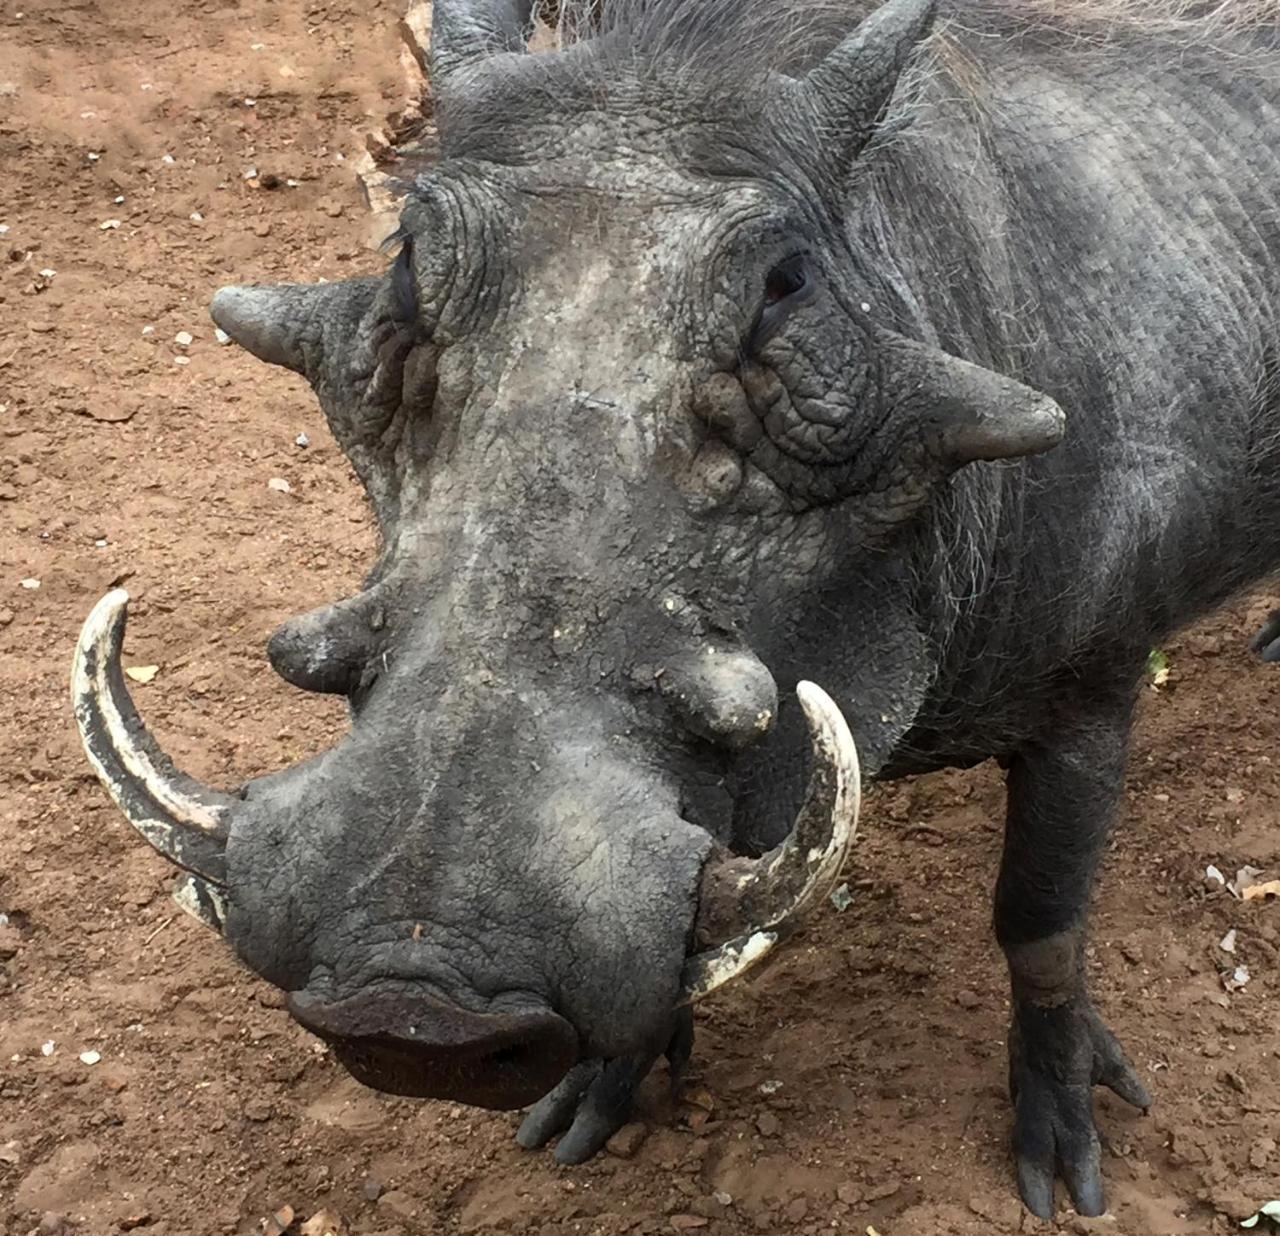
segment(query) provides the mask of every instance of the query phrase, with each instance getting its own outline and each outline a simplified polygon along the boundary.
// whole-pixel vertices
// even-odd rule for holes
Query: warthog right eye
[[[772,268],[765,278],[762,302],[748,339],[747,351],[752,354],[765,344],[779,329],[792,309],[808,300],[812,296],[813,280],[807,266],[807,253],[793,254]]]

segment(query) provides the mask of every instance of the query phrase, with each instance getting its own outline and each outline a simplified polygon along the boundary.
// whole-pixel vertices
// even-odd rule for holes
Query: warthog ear
[[[802,86],[821,117],[822,128],[842,137],[851,153],[855,153],[870,139],[880,121],[913,50],[930,32],[937,0],[888,0],[808,73]]]
[[[1018,381],[884,329],[876,337],[882,384],[900,406],[919,418],[920,435],[927,450],[948,470],[981,460],[991,461],[1041,453],[1059,444],[1065,432],[1065,415],[1057,403],[1046,395]]]
[[[349,342],[350,334],[371,303],[380,282],[375,279],[361,278],[329,284],[301,285],[228,286],[217,291],[209,308],[215,324],[235,341],[263,361],[288,368],[315,383],[322,370],[326,337]]]
[[[432,15],[430,59],[432,81],[437,92],[448,89],[451,79],[497,54],[525,52],[532,29],[533,0],[435,0]]]

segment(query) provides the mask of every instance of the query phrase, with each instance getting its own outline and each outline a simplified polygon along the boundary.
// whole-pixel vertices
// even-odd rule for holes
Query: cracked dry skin
[[[642,1112],[658,1129],[632,1162],[610,1158],[582,1169],[592,1189],[567,1192],[543,1163],[518,1158],[501,1119],[362,1094],[285,1022],[271,993],[215,953],[184,919],[169,924],[163,869],[135,849],[86,783],[60,706],[69,634],[98,591],[122,570],[142,568],[129,663],[162,663],[161,690],[138,694],[180,762],[216,783],[288,763],[336,738],[342,720],[271,685],[245,650],[291,613],[352,589],[370,552],[342,465],[294,381],[262,374],[203,335],[189,375],[118,322],[158,321],[163,339],[194,324],[181,299],[214,276],[192,252],[188,214],[212,194],[196,166],[162,179],[156,146],[151,162],[107,153],[105,173],[150,180],[173,214],[119,238],[105,234],[79,259],[45,228],[39,188],[25,190],[10,214],[61,273],[31,311],[83,350],[61,352],[38,330],[10,398],[17,577],[41,576],[41,591],[14,590],[5,677],[16,702],[10,737],[24,771],[6,774],[19,813],[4,838],[5,904],[19,915],[3,1056],[19,1161],[0,1163],[15,1191],[5,1222],[34,1224],[44,1208],[84,1215],[88,1231],[113,1230],[126,1211],[151,1210],[156,1230],[228,1232],[288,1198],[305,1214],[335,1200],[356,1231],[470,1229],[619,1231],[705,1210],[711,1230],[805,1231],[830,1217],[909,1230],[1018,1231],[1005,1155],[1008,1110],[994,1092],[1006,1016],[983,937],[1000,795],[988,774],[940,775],[877,795],[879,830],[859,860],[878,879],[844,916],[817,926],[799,950],[702,1017],[695,1095],[712,1106],[670,1109],[659,1085],[642,1095]],[[1265,1124],[1271,1044],[1260,1007],[1243,996],[1220,1008],[1211,945],[1240,912],[1223,898],[1202,902],[1196,877],[1205,860],[1274,862],[1267,725],[1274,693],[1237,648],[1269,607],[1259,603],[1172,647],[1178,691],[1147,698],[1128,824],[1105,885],[1089,964],[1108,1019],[1160,1094],[1159,1115],[1139,1124],[1103,1100],[1105,1125],[1120,1153],[1106,1164],[1121,1231],[1203,1230],[1259,1200],[1271,1174]],[[207,14],[176,14],[174,76],[196,116],[163,121],[191,146],[209,123],[233,166],[267,123],[320,144],[321,112],[357,105],[320,84],[267,121],[227,120],[214,91],[242,69],[243,13],[229,20],[213,55],[182,52],[181,32],[209,41]],[[236,185],[227,220],[271,222],[269,237],[218,234],[219,268],[290,277],[276,245],[313,246],[339,272],[337,224],[314,206],[323,194],[356,209],[317,152],[315,194],[288,202]],[[55,152],[64,210],[94,223],[104,188],[69,137],[97,142],[75,84],[37,108],[18,94],[41,151],[14,151],[39,187]],[[111,81],[100,46],[114,36],[119,60],[160,77],[132,55],[137,32],[110,15],[69,13],[56,29],[20,28],[26,54],[62,65],[67,79]],[[133,421],[116,430],[68,414],[92,374],[140,405]],[[264,11],[292,62],[319,76],[324,62],[305,33]],[[1275,927],[1258,916],[1242,945],[1260,979],[1275,960]],[[379,13],[363,12],[329,46],[371,38]],[[104,1049],[101,1075],[74,1060],[80,1037]],[[155,245],[165,246],[174,291],[155,288]],[[366,1171],[394,1188],[382,1207],[364,1197]],[[60,417],[43,400],[51,367],[64,383]],[[274,495],[264,482],[277,473],[292,476],[299,498]],[[5,294],[23,298],[31,263],[18,261]],[[133,489],[138,456],[162,489]],[[164,1127],[194,1127],[190,1146],[174,1147]],[[301,425],[318,448],[304,457],[291,442]],[[53,1057],[35,1055],[49,1034],[60,1042]],[[143,1201],[121,1206],[121,1181]],[[88,538],[106,531],[109,559]]]

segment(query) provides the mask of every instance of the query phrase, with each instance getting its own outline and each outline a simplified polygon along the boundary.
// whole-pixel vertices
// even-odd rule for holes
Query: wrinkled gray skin
[[[524,1142],[541,1142],[579,1115],[560,1157],[583,1158],[623,1119],[630,1088],[662,1050],[687,1051],[687,1029],[673,1013],[712,840],[758,851],[786,831],[805,770],[792,687],[800,676],[822,683],[850,718],[868,778],[1000,757],[1010,772],[1007,841],[996,896],[996,930],[1009,958],[1016,1020],[1010,1036],[1018,1186],[1031,1210],[1052,1214],[1055,1163],[1083,1213],[1104,1208],[1090,1085],[1101,1080],[1144,1108],[1147,1094],[1086,997],[1081,966],[1085,909],[1096,859],[1120,790],[1130,713],[1148,648],[1277,564],[1277,420],[1271,376],[1277,330],[1277,88],[1198,34],[1119,29],[1110,48],[969,6],[963,30],[929,42],[930,5],[891,0],[883,35],[847,41],[807,79],[767,75],[745,54],[740,82],[708,51],[742,32],[680,33],[654,19],[557,56],[521,56],[522,12],[483,0],[436,2],[436,73],[444,160],[419,181],[403,213],[404,249],[387,276],[253,301],[226,292],[214,314],[246,347],[306,373],[376,506],[384,545],[365,594],[341,608],[291,623],[271,643],[276,668],[299,685],[351,694],[353,733],[317,761],[250,785],[227,847],[230,943],[371,1084],[504,1106],[527,1103],[580,1061],[525,1125]],[[451,1011],[516,1019],[507,1055],[412,1052],[406,1039],[468,1038]],[[757,744],[750,720],[783,699],[778,725]],[[486,60],[472,36],[481,26],[508,51]],[[1272,39],[1261,30],[1230,36],[1238,53]],[[805,287],[783,267],[801,254]]]

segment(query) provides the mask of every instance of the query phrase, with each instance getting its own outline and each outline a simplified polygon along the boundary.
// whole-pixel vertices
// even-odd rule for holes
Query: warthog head
[[[150,843],[190,873],[182,895],[360,1079],[383,1089],[505,1108],[527,1104],[591,1061],[625,1061],[635,1074],[670,1046],[681,1008],[754,962],[827,892],[853,837],[861,775],[848,726],[818,680],[848,707],[870,776],[910,722],[925,664],[895,598],[912,586],[904,543],[960,466],[1044,450],[1062,431],[1057,407],[1020,384],[954,358],[909,333],[913,313],[847,221],[847,188],[931,19],[931,0],[891,0],[803,74],[735,79],[715,26],[700,30],[693,3],[631,4],[628,17],[558,53],[526,54],[528,10],[517,0],[436,0],[432,66],[444,158],[412,188],[387,274],[312,287],[226,287],[213,300],[214,320],[251,353],[306,377],[375,507],[382,540],[377,564],[360,595],[285,623],[267,648],[274,668],[296,686],[350,697],[351,733],[323,756],[223,795],[175,773],[133,713],[118,667],[126,597],[114,592],[97,606],[82,635],[72,690],[86,746],[108,789]],[[581,1157],[599,1142],[601,1125],[570,1136],[561,1157]]]

